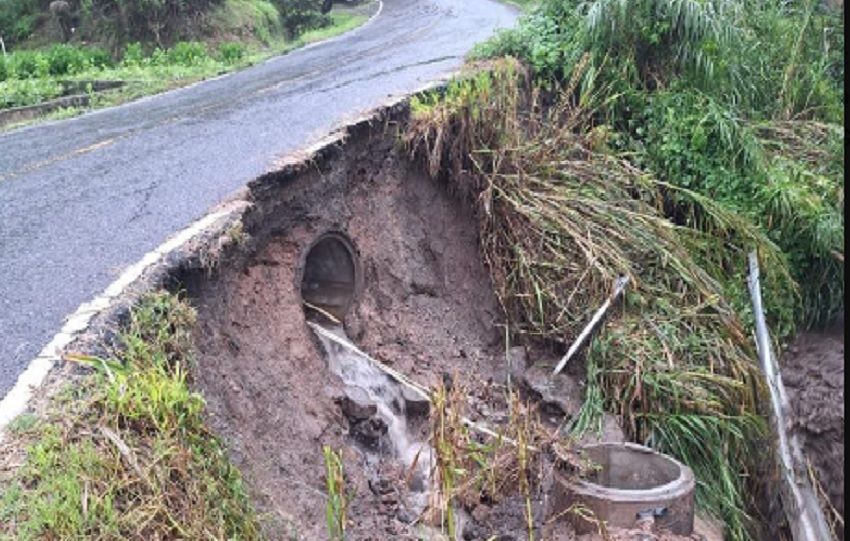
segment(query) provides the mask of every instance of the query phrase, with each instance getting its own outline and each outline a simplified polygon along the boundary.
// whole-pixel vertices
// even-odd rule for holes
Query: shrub
[[[22,79],[46,77],[49,73],[49,61],[43,54],[26,51],[20,51],[9,56],[8,63],[10,78],[15,78]]]
[[[2,36],[7,46],[14,44],[27,38],[31,35],[42,12],[38,1],[33,0],[2,0],[0,3],[0,36]]]
[[[311,29],[324,27],[330,24],[330,18],[326,15],[322,13],[323,0],[274,0],[275,5],[279,8],[284,28],[291,37],[295,37],[306,31]]]
[[[126,47],[121,61],[123,66],[134,67],[138,67],[144,65],[146,60],[147,59],[141,44],[138,42],[134,42],[127,45]]]
[[[48,60],[49,66],[48,70],[49,75],[56,76],[70,75],[78,73],[82,71],[86,68],[88,63],[85,53],[82,49],[73,46],[62,44],[53,45],[45,54]]]
[[[167,57],[169,63],[189,67],[198,65],[209,59],[205,46],[199,42],[178,42],[175,46],[168,50]]]
[[[245,49],[240,43],[226,42],[221,44],[220,45],[218,51],[222,61],[228,64],[233,64],[239,61],[244,57]]]
[[[63,90],[62,85],[53,80],[47,79],[28,79],[20,80],[10,79],[0,83],[0,109],[5,108],[17,107],[37,104],[61,95]]]

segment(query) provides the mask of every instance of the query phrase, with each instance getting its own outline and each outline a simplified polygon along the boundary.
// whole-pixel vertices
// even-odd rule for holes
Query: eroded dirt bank
[[[844,518],[844,434],[844,361],[844,322],[843,317],[826,331],[802,333],[786,351],[782,359],[782,374],[794,412],[794,429],[800,438],[806,454],[812,465],[814,472],[831,504],[840,515]],[[844,527],[838,527],[839,539],[844,539]]]
[[[257,211],[247,217],[244,231],[252,238],[245,249],[222,260],[210,275],[189,277],[186,282],[200,314],[197,335],[197,384],[206,396],[213,427],[230,442],[237,465],[244,470],[274,539],[326,539],[322,445],[343,448],[350,424],[336,405],[342,393],[340,381],[328,372],[317,343],[306,323],[300,295],[301,277],[307,251],[314,239],[329,231],[343,232],[350,238],[359,256],[360,272],[355,305],[346,318],[347,333],[369,353],[430,387],[444,374],[461,370],[463,379],[504,379],[504,347],[498,327],[500,313],[478,251],[473,217],[443,189],[407,163],[395,145],[391,124],[362,134],[341,153],[296,175],[269,176],[252,187]],[[356,493],[349,514],[353,521],[347,539],[403,539],[410,531],[392,494],[376,494],[362,470],[364,459],[350,445],[344,462]]]

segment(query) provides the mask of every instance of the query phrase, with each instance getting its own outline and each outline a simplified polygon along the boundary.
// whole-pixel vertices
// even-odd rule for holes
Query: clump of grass
[[[435,468],[438,489],[431,494],[429,522],[439,524],[450,539],[455,539],[457,534],[456,507],[471,509],[481,503],[496,504],[512,497],[523,497],[527,530],[530,541],[535,538],[535,525],[531,507],[534,489],[532,473],[539,463],[540,451],[552,440],[542,428],[533,406],[523,403],[513,391],[507,396],[510,406],[508,421],[497,436],[486,435],[469,427],[466,418],[468,388],[454,378],[455,383],[449,390],[441,385],[432,393],[431,443],[434,450]]]
[[[794,291],[784,256],[753,222],[692,191],[659,181],[607,148],[606,126],[595,126],[597,116],[583,105],[605,101],[579,91],[584,74],[580,70],[559,96],[551,97],[534,88],[515,62],[492,63],[490,72],[469,76],[451,84],[444,97],[416,100],[406,142],[414,155],[423,160],[432,175],[442,180],[477,209],[481,249],[512,332],[525,338],[571,342],[608,295],[617,277],[628,275],[633,286],[585,354],[590,376],[584,407],[573,428],[593,427],[603,410],[622,415],[630,438],[671,453],[701,472],[699,502],[726,521],[731,539],[745,539],[751,526],[747,482],[763,468],[764,456],[751,451],[763,442],[765,423],[760,410],[764,395],[752,346],[724,286],[736,272],[745,272],[745,254],[756,248],[775,283]]]
[[[347,495],[345,489],[345,482],[342,458],[342,453],[333,451],[330,447],[324,446],[323,452],[326,468],[327,501],[326,512],[326,519],[329,537],[333,541],[344,541],[347,519]]]
[[[190,306],[172,294],[159,293],[147,295],[133,311],[129,325],[120,335],[123,348],[111,360],[72,355],[71,360],[94,367],[95,372],[64,392],[66,399],[28,430],[26,461],[4,484],[0,510],[0,538],[26,541],[40,539],[133,539],[258,539],[262,536],[238,471],[229,462],[223,445],[204,425],[201,416],[205,400],[189,389],[190,331],[196,315]]]

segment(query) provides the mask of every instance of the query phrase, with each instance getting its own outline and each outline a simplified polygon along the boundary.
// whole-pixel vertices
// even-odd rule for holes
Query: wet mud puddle
[[[350,423],[350,435],[363,455],[370,478],[370,487],[377,496],[392,490],[390,478],[406,480],[399,494],[400,517],[406,516],[409,522],[414,522],[428,506],[432,453],[423,430],[428,414],[428,401],[414,391],[403,386],[379,368],[352,344],[341,326],[310,323],[325,352],[329,370],[341,378],[344,385],[344,395],[341,399],[341,407]],[[396,476],[386,476],[387,469],[393,470],[394,465]]]

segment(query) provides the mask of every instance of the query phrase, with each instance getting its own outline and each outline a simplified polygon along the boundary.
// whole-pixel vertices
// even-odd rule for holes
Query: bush
[[[55,76],[72,75],[83,71],[88,66],[88,60],[85,53],[82,49],[68,45],[60,44],[52,46],[46,53],[49,65],[48,71],[50,75]]]
[[[127,45],[126,47],[121,61],[122,65],[129,67],[139,67],[145,64],[147,58],[141,44],[138,42],[134,42]]]
[[[168,50],[167,57],[169,63],[189,67],[196,66],[209,59],[205,46],[199,42],[178,42],[175,46]]]
[[[24,51],[20,51],[9,56],[8,63],[9,78],[25,79],[32,78],[41,78],[49,75],[49,61],[43,54],[39,53]]]
[[[27,38],[31,35],[42,11],[38,1],[32,0],[2,0],[0,3],[0,36],[2,36],[7,46],[14,44]]]
[[[47,79],[31,79],[19,80],[11,79],[4,82],[0,82],[0,109],[32,105],[60,96],[63,90],[62,85],[53,80]]]
[[[279,8],[284,28],[290,37],[295,37],[308,30],[324,27],[330,25],[330,18],[326,15],[322,13],[323,0],[274,0],[275,5]]]
[[[220,45],[218,51],[222,61],[227,64],[234,64],[241,60],[244,56],[245,50],[243,46],[238,43],[226,42],[221,44]]]

